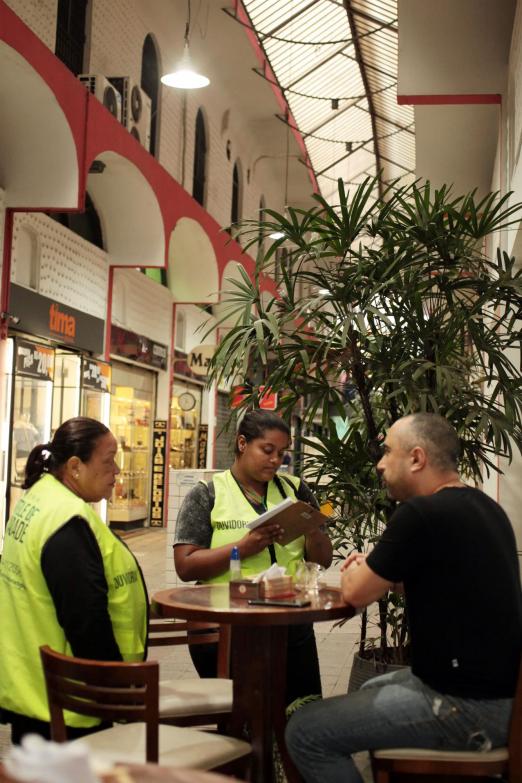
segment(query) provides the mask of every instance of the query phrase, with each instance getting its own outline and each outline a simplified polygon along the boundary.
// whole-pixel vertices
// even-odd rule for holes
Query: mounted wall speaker
[[[98,74],[81,74],[78,78],[85,86],[108,110],[119,122],[122,122],[122,95],[118,90],[105,76]]]

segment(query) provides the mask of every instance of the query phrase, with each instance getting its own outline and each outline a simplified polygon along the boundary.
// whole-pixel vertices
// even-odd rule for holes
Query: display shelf
[[[186,469],[195,468],[197,464],[197,454],[198,434],[200,418],[201,394],[199,389],[186,386],[179,384],[175,384],[171,404],[170,455],[169,463],[172,469]]]
[[[109,504],[109,521],[114,522],[128,522],[147,518],[150,481],[151,405],[150,399],[140,399],[132,388],[116,386],[111,407],[111,428],[118,442],[118,450],[115,458],[120,471],[116,479],[115,489]]]

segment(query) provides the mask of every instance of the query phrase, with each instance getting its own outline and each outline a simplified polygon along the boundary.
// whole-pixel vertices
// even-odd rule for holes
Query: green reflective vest
[[[212,536],[211,541],[211,548],[216,548],[236,542],[250,531],[244,525],[256,519],[258,515],[239,487],[230,470],[214,475],[213,480],[215,492],[215,500],[211,515]],[[284,566],[289,574],[294,574],[298,563],[304,558],[305,537],[301,536],[285,546],[275,544],[276,561],[280,566]],[[259,553],[241,560],[241,572],[244,577],[251,577],[269,568],[271,561],[269,550],[266,548]],[[275,481],[271,480],[267,487],[266,505],[268,510],[283,499]],[[290,476],[281,481],[287,496],[294,497],[300,481],[297,477]],[[221,583],[229,581],[229,571],[207,580],[204,583]]]
[[[0,564],[0,602],[2,622],[0,637],[0,706],[12,712],[49,722],[47,698],[39,651],[40,645],[46,645],[63,654],[73,654],[57,618],[54,604],[41,568],[41,555],[46,542],[72,517],[79,516],[86,520],[96,538],[101,554],[108,587],[108,608],[116,640],[124,660],[142,660],[145,652],[147,625],[147,596],[140,570],[132,553],[101,520],[90,505],[77,496],[51,475],[46,473],[19,500],[6,527],[3,552]],[[93,726],[100,722],[96,719],[65,712],[66,725],[77,727]]]

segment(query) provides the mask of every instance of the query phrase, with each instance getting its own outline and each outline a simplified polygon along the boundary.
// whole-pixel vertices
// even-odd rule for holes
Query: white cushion
[[[429,749],[405,748],[395,748],[376,750],[371,753],[377,759],[388,759],[440,761],[498,762],[508,759],[508,749],[504,747],[485,752],[477,751],[440,751]]]
[[[159,708],[160,718],[177,717],[206,714],[223,713],[232,712],[233,688],[232,680],[221,678],[194,678],[179,680],[168,680],[159,682]]]
[[[244,741],[220,735],[192,729],[159,724],[159,763],[166,766],[185,767],[207,770],[242,757],[251,752],[251,746]],[[132,723],[128,724],[117,724],[113,727],[90,734],[72,742],[80,742],[88,746],[93,762],[99,765],[113,765],[117,763],[142,764],[146,759],[146,723]]]

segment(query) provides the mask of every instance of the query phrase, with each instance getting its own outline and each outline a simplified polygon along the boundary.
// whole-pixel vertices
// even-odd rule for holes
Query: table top
[[[209,621],[235,625],[282,625],[308,623],[341,618],[349,618],[355,614],[355,609],[344,601],[339,588],[321,588],[317,594],[303,596],[311,601],[309,606],[302,608],[249,605],[247,599],[229,597],[229,584],[216,584],[212,585],[182,586],[159,591],[152,596],[153,607],[159,616]]]
[[[100,776],[101,783],[230,783],[230,778],[214,773],[202,771],[161,766],[154,764],[137,764],[127,766],[117,765],[110,771]],[[0,762],[0,783],[18,783],[12,778],[7,775],[2,764]]]

